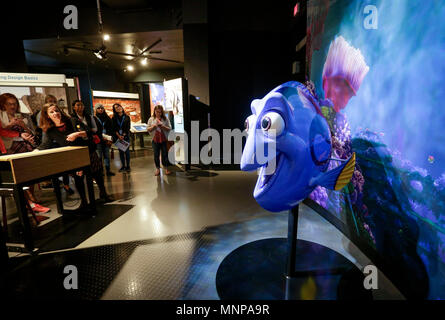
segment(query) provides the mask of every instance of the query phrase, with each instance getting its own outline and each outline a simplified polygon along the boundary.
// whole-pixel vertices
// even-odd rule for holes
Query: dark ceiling
[[[145,0],[103,0],[100,2],[104,4],[108,7],[117,10],[132,10],[139,9],[137,10],[144,9],[151,9],[153,1]]]
[[[131,64],[137,69],[158,70],[178,68],[183,68],[184,55],[183,38],[183,34],[182,30],[169,30],[167,31],[158,31],[131,33],[115,34],[110,34],[110,40],[104,42],[108,52],[106,61],[98,59],[93,53],[93,49],[98,49],[102,44],[102,39],[99,34],[95,35],[64,38],[23,40],[27,64],[31,66],[68,67],[84,67],[88,64],[122,70]],[[142,58],[138,58],[134,61],[134,56],[140,55],[141,51],[145,50],[160,39],[163,40],[142,54],[144,57],[148,57],[148,64],[145,66],[141,65]],[[114,54],[110,54],[111,52],[122,53],[122,55]],[[173,61],[156,60],[158,59],[165,59]]]
[[[182,23],[182,0],[170,0],[166,1],[150,0],[100,0],[103,28],[103,33],[110,33],[111,39],[104,42],[108,52],[106,61],[97,59],[92,52],[102,46],[96,0],[60,0],[56,2],[43,0],[41,1],[32,1],[26,4],[26,10],[23,10],[23,4],[18,1],[6,1],[2,7],[2,11],[9,13],[3,18],[3,26],[16,25],[20,20],[20,28],[0,28],[1,38],[22,41],[25,52],[26,64],[34,70],[39,68],[47,70],[69,68],[82,69],[89,65],[114,69],[123,70],[134,57],[125,55],[129,53],[137,55],[159,39],[163,40],[143,53],[149,57],[147,66],[140,65],[140,60],[132,62],[136,70],[155,70],[178,69],[183,68],[184,57]],[[78,22],[77,29],[65,28],[64,22],[67,15],[64,11],[65,5],[74,5],[78,11]],[[113,52],[121,53],[124,55],[109,54]],[[14,57],[11,52],[11,57],[5,56],[9,60]],[[163,61],[158,59],[172,60],[174,61]]]

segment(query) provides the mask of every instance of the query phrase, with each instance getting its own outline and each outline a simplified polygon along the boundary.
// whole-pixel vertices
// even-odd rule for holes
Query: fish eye
[[[245,120],[244,124],[245,130],[248,132],[251,127],[256,127],[253,125],[251,125],[255,123],[256,119],[257,118],[253,115],[251,115]]]
[[[271,125],[271,119],[267,116],[263,117],[263,118],[261,122],[261,128],[266,131],[269,130],[269,129]]]
[[[276,112],[269,112],[262,117],[261,124],[261,128],[264,132],[268,132],[270,129],[275,130],[275,135],[280,135],[283,131],[285,127],[285,123],[283,117],[282,119],[281,115]]]

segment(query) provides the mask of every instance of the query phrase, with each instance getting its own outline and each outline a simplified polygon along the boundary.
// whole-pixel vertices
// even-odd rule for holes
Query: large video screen
[[[406,296],[439,299],[445,299],[445,201],[445,137],[443,133],[445,110],[442,106],[445,96],[445,40],[445,7],[441,1],[402,0],[382,1],[345,1],[311,0],[308,4],[307,71],[315,91],[323,106],[322,110],[329,123],[333,137],[334,157],[345,158],[353,152],[357,154],[357,164],[351,184],[341,192],[329,192],[319,186],[310,197],[327,209],[347,225],[351,232],[374,249],[385,264],[390,266],[390,277]]]

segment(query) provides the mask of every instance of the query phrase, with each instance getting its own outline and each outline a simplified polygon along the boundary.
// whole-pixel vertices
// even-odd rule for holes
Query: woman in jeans
[[[154,152],[154,160],[156,167],[155,176],[159,176],[160,172],[160,162],[159,157],[161,153],[163,167],[165,170],[165,174],[169,175],[168,164],[167,140],[168,134],[171,129],[171,125],[169,119],[165,116],[163,108],[161,105],[156,105],[154,109],[152,117],[148,121],[148,130],[153,136],[152,145]]]
[[[125,114],[123,107],[120,104],[116,103],[113,106],[113,116],[112,121],[113,129],[113,133],[115,137],[115,140],[122,140],[130,143],[130,130],[131,122],[130,117]],[[130,147],[125,152],[120,150],[119,151],[120,158],[122,166],[119,172],[131,172],[130,165]]]
[[[114,176],[115,174],[111,171],[110,166],[110,152],[111,140],[106,139],[105,137],[112,136],[113,134],[112,122],[111,119],[106,112],[103,105],[98,102],[95,107],[96,113],[94,118],[96,122],[98,129],[98,134],[101,140],[101,141],[97,146],[97,151],[99,156],[104,162],[107,176]]]

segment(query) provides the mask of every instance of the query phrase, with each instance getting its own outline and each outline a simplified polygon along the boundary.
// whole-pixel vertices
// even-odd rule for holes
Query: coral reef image
[[[375,0],[372,5],[367,1],[341,1],[311,0],[308,4],[308,39],[307,56],[311,81],[306,84],[317,98],[330,127],[333,147],[332,157],[339,163],[355,151],[357,160],[351,183],[340,192],[332,192],[321,187],[315,188],[310,197],[340,220],[354,236],[373,250],[385,273],[407,298],[445,299],[445,136],[443,132],[445,109],[438,107],[445,98],[445,66],[443,59],[445,43],[438,35],[445,34],[445,7],[438,2],[408,1],[399,0],[389,1]]]

